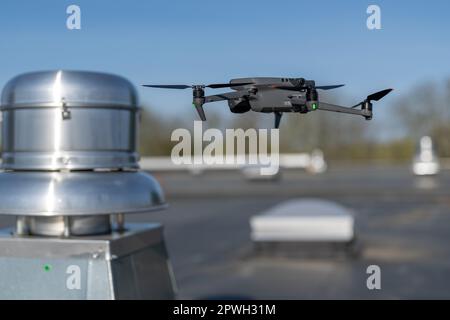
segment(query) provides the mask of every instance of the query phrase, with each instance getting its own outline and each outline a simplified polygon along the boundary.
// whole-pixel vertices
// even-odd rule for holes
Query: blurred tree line
[[[438,86],[431,82],[419,85],[407,92],[399,93],[395,90],[386,106],[390,111],[383,111],[387,117],[381,118],[374,105],[375,113],[374,121],[369,122],[360,117],[329,112],[312,112],[305,115],[292,113],[283,115],[280,130],[280,152],[289,153],[311,151],[318,148],[324,152],[327,159],[331,160],[374,161],[411,161],[417,144],[421,136],[428,135],[432,137],[440,157],[450,157],[450,112],[448,102],[450,98],[450,78],[443,86]],[[177,128],[185,128],[192,131],[193,123],[197,116],[194,110],[183,110],[175,117],[161,117],[153,112],[151,107],[144,106],[141,119],[140,150],[142,155],[169,155],[175,142],[170,141],[172,131]],[[273,114],[263,114],[252,112],[245,114],[233,114],[219,111],[205,106],[208,122],[204,124],[204,131],[208,128],[217,128],[223,131],[227,128],[272,128],[274,121]],[[332,96],[321,95],[324,101],[344,102],[334,92]]]
[[[421,136],[428,135],[432,138],[435,146],[440,157],[450,157],[450,106],[449,102],[450,96],[450,78],[442,86],[431,82],[418,85],[406,94],[401,95],[394,106],[396,110],[396,119],[405,132],[406,139],[413,141],[417,141]]]

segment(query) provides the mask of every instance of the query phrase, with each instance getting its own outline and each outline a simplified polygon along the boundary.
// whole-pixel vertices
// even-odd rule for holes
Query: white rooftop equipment
[[[161,156],[142,157],[139,162],[141,170],[155,171],[181,171],[202,172],[208,170],[241,170],[245,177],[258,178],[256,175],[260,176],[260,169],[268,166],[260,164],[250,165],[247,160],[251,155],[238,155],[231,164],[226,163],[222,164],[206,164],[213,163],[213,157],[203,156],[198,165],[193,157],[190,164],[176,164],[172,161],[171,157]],[[322,150],[316,149],[309,153],[279,154],[279,167],[282,169],[303,169],[312,174],[319,174],[326,171],[327,165]],[[261,179],[279,176],[277,171],[272,174]]]
[[[434,175],[438,174],[440,170],[440,166],[439,161],[434,151],[433,147],[433,143],[431,137],[427,136],[423,136],[420,140],[418,151],[413,160],[412,169],[413,173],[419,176]]]
[[[283,251],[288,248],[290,252],[296,251],[301,254],[308,249],[320,250],[325,248],[336,247],[345,247],[352,243],[355,237],[354,226],[354,212],[351,210],[337,203],[321,199],[308,198],[304,199],[296,199],[283,202],[255,216],[250,219],[251,237],[257,248],[272,252],[278,250]]]

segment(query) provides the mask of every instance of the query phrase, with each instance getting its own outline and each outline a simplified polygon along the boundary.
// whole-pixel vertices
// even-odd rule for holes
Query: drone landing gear
[[[275,116],[275,129],[278,129],[279,127],[282,115],[282,113],[280,112],[274,112]]]
[[[206,121],[206,116],[203,107],[203,105],[205,101],[205,94],[204,89],[200,86],[194,86],[193,89],[193,105],[194,105],[199,116],[202,121]]]

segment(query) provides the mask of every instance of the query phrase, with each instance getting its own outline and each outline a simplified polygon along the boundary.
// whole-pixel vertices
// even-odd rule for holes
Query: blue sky
[[[430,80],[440,81],[450,76],[450,1],[444,1],[308,1],[185,1],[122,1],[60,1],[2,1],[0,7],[0,84],[1,88],[11,77],[23,72],[56,68],[105,71],[123,75],[137,85],[144,83],[196,83],[223,82],[235,77],[256,76],[282,76],[315,79],[318,84],[344,83],[348,86],[340,90],[351,102],[379,89],[392,86],[399,95],[421,81]],[[173,115],[190,105],[190,91],[171,92],[139,88],[141,101],[164,115]],[[369,4],[379,4],[382,15],[382,30],[370,31],[366,28],[366,9]],[[66,6],[76,4],[81,7],[82,29],[69,31],[66,27]],[[382,106],[388,104],[387,99],[380,104],[381,115],[387,116]]]

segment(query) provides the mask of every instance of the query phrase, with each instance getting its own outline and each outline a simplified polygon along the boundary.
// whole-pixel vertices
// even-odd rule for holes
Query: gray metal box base
[[[326,242],[324,241],[320,242],[318,241],[314,242],[290,241],[257,241],[253,243],[254,255],[258,256],[267,257],[301,258],[353,258],[359,255],[361,249],[355,238],[354,240],[342,242],[330,241]]]
[[[163,237],[161,224],[128,224],[124,232],[98,236],[61,238],[12,236],[11,230],[0,230],[0,299],[174,299],[174,280]]]

